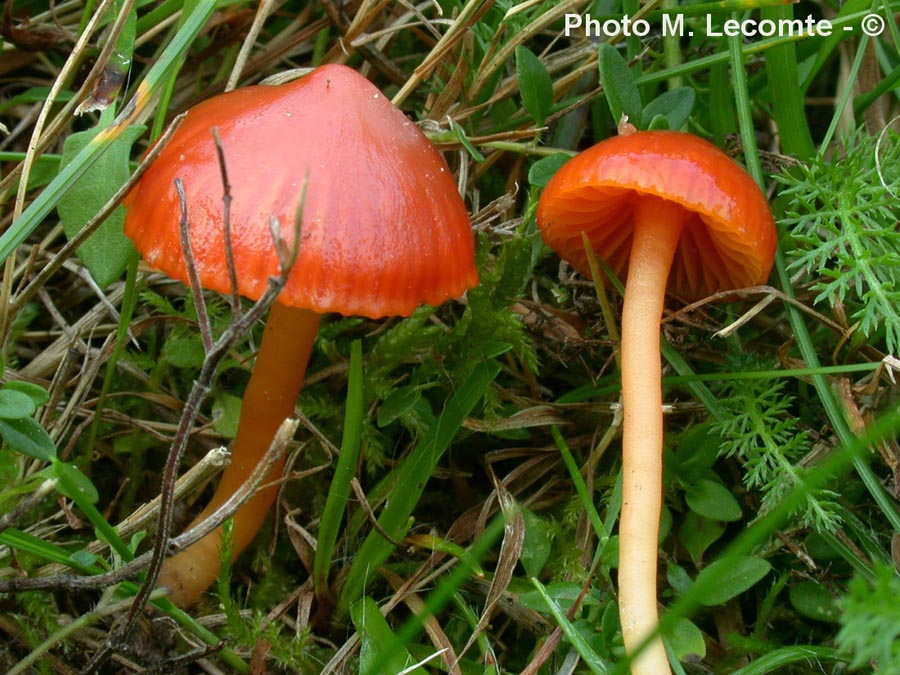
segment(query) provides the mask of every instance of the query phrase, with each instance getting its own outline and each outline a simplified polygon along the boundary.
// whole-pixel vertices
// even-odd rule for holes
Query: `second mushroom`
[[[660,675],[671,672],[663,644],[658,635],[657,585],[658,532],[662,501],[662,456],[663,434],[661,381],[660,326],[666,291],[691,301],[722,291],[765,283],[774,260],[776,230],[767,201],[749,174],[715,146],[695,136],[677,132],[636,132],[603,141],[565,163],[548,184],[538,204],[537,219],[544,241],[582,274],[591,276],[581,234],[586,234],[594,251],[618,277],[627,276],[621,331],[621,364],[623,415],[623,500],[619,526],[620,546],[618,574],[619,608],[623,637],[634,675]]]

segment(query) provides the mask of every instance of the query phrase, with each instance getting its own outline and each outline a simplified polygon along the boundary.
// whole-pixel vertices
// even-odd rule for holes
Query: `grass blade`
[[[782,143],[782,152],[802,160],[811,157],[816,153],[806,116],[804,95],[800,88],[800,78],[797,65],[796,46],[792,43],[784,43],[767,50],[765,58],[767,77],[773,110],[773,116],[778,128]],[[772,7],[766,7],[761,10],[761,19],[774,21],[789,20],[793,18],[793,5],[781,5]]]
[[[56,206],[61,198],[96,162],[112,145],[114,140],[130,127],[137,117],[147,106],[162,84],[168,78],[170,70],[180,63],[181,56],[192,44],[216,7],[216,2],[199,3],[194,11],[189,15],[183,26],[138,87],[132,99],[122,110],[111,125],[102,131],[73,158],[72,162],[59,173],[0,238],[0,263],[6,260]]]
[[[477,364],[468,379],[459,389],[418,445],[391,477],[390,481],[394,486],[389,500],[378,520],[381,529],[395,540],[403,539],[409,527],[409,519],[439,461],[460,428],[465,418],[487,391],[500,369],[496,363],[482,363]],[[394,544],[389,541],[378,531],[372,531],[360,548],[350,570],[341,594],[341,606],[346,608],[362,596],[367,580],[376,568],[384,562],[394,549]]]
[[[560,608],[547,592],[543,585],[536,579],[532,577],[531,582],[548,606],[559,626],[592,673],[596,675],[605,675],[610,672],[604,663],[581,634],[572,624]]]
[[[328,583],[328,573],[343,516],[345,512],[351,489],[351,482],[356,473],[360,450],[363,421],[363,396],[364,390],[361,341],[355,340],[351,346],[349,375],[343,434],[340,454],[334,476],[328,494],[320,525],[314,562],[313,579],[317,597],[324,598],[329,594]]]

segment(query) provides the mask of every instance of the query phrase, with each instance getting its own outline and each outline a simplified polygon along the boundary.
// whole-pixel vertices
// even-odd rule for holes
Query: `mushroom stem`
[[[237,436],[233,446],[231,459],[210,502],[194,520],[191,526],[204,520],[240,488],[268,448],[280,424],[287,418],[292,417],[321,319],[320,315],[312,311],[275,303],[271,309],[253,372],[244,394]],[[171,589],[170,599],[177,605],[183,607],[193,604],[219,575],[222,529],[218,529],[165,561],[157,585]],[[267,485],[256,492],[233,516],[233,560],[252,541],[265,519],[278,493],[278,485]],[[284,466],[283,456],[273,467],[263,483],[268,484],[278,479]]]
[[[634,231],[625,294],[621,332],[621,358],[623,409],[623,500],[619,527],[620,551],[618,574],[620,619],[627,653],[634,657],[631,665],[632,675],[661,675],[671,672],[662,641],[658,635],[649,639],[658,629],[657,593],[657,570],[659,523],[662,501],[662,457],[663,435],[661,382],[660,327],[668,277],[683,227],[689,216],[686,210],[673,202],[646,196],[635,202]]]

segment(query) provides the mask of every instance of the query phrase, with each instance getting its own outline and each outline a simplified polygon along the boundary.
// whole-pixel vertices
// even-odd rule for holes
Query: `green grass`
[[[866,36],[860,25],[866,15],[897,16],[897,0],[802,3],[574,3],[481,2],[399,3],[274,3],[268,16],[247,0],[58,3],[53,15],[40,0],[13,3],[13,26],[0,43],[0,336],[0,645],[0,671],[68,673],[89,661],[128,609],[143,572],[122,580],[116,572],[151,548],[153,517],[126,531],[116,527],[159,493],[162,468],[203,356],[195,301],[182,287],[135,263],[94,214],[113,213],[123,183],[175,115],[222,90],[231,75],[243,87],[290,68],[342,61],[366,75],[428,132],[459,179],[475,226],[480,284],[463,299],[401,319],[329,318],[323,325],[298,408],[302,415],[277,510],[256,541],[198,606],[182,611],[155,595],[139,653],[108,645],[140,666],[202,673],[201,657],[227,672],[341,673],[627,673],[616,608],[617,522],[621,497],[618,343],[622,285],[599,289],[564,266],[540,240],[534,213],[544,184],[565,158],[615,133],[623,113],[639,128],[676,128],[713,140],[744,166],[769,196],[781,238],[770,287],[689,307],[672,297],[663,330],[666,479],[659,565],[661,628],[676,673],[893,672],[896,668],[898,506],[899,195],[900,29],[889,19],[882,35]],[[223,357],[188,444],[190,462],[233,437],[237,402],[248,379],[261,325]],[[832,36],[719,37],[704,31],[729,19],[803,19],[808,14],[832,20]],[[594,40],[562,35],[565,11],[647,19],[651,35]],[[82,86],[91,71],[125,75],[104,112],[73,113],[94,90]],[[208,308],[214,338],[230,325],[229,303],[210,294]],[[694,34],[662,38],[663,17],[680,14]],[[204,504],[206,493],[197,489],[179,504],[181,525]],[[80,133],[86,141],[68,155],[62,144]],[[254,44],[243,43],[255,19],[261,22]],[[120,672],[110,660],[98,672]]]

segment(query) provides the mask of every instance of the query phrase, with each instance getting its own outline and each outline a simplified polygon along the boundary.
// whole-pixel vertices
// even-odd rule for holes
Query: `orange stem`
[[[275,303],[271,309],[254,369],[244,395],[237,434],[232,451],[231,459],[210,502],[194,520],[192,526],[204,520],[240,488],[268,448],[280,424],[294,414],[294,409],[322,316],[311,311]],[[199,541],[165,561],[157,585],[171,589],[170,599],[178,606],[185,607],[194,604],[219,575],[222,532],[220,527]],[[284,464],[282,456],[263,481],[264,485],[233,516],[233,559],[251,543],[263,523],[277,496],[278,485],[267,485],[280,478]]]
[[[633,659],[631,666],[633,675],[662,675],[671,673],[663,644],[658,635],[651,637],[658,629],[657,580],[659,522],[662,502],[662,457],[663,435],[661,382],[660,331],[667,282],[674,255],[688,214],[681,206],[658,198],[641,196],[634,206],[634,233],[626,287],[622,322],[621,353],[623,412],[623,501],[619,527],[620,551],[618,574],[620,616],[626,651]]]

